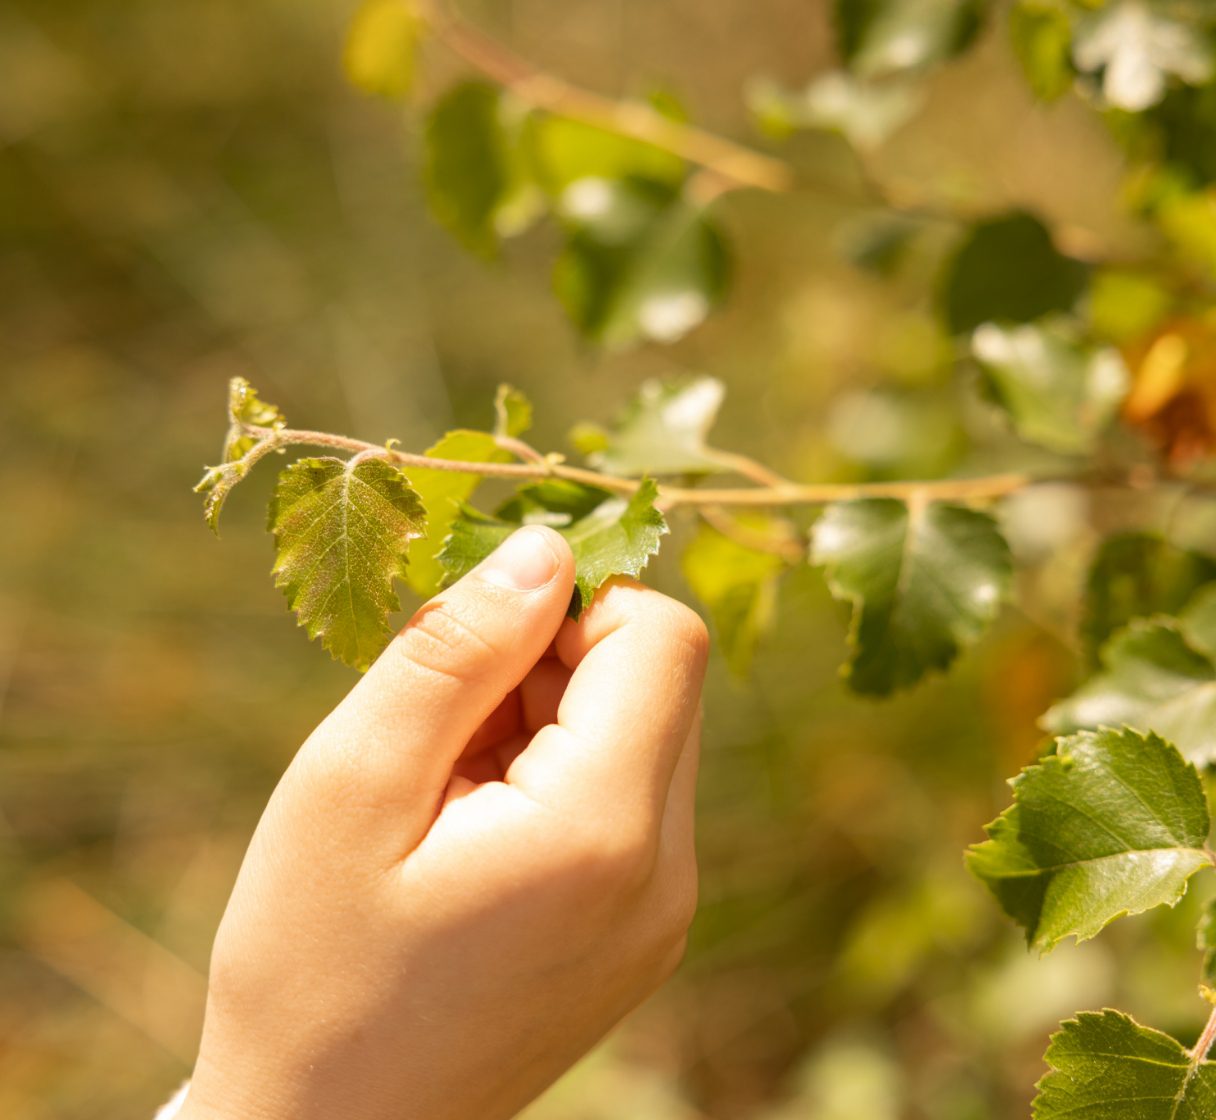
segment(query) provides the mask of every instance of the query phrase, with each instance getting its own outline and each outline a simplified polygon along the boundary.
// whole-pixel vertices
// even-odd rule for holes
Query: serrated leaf
[[[852,605],[851,656],[843,674],[853,691],[879,696],[915,683],[932,670],[946,669],[963,647],[977,640],[996,616],[1012,579],[1009,548],[989,514],[941,502],[911,508],[896,499],[872,498],[829,505],[812,531],[811,563],[823,566],[833,596]]]
[[[1043,727],[1057,733],[1112,724],[1124,724],[1145,731],[1153,731],[1174,741],[1188,758],[1201,763],[1216,761],[1216,669],[1211,654],[1201,649],[1186,630],[1185,615],[1182,620],[1135,621],[1118,633],[1101,649],[1101,670],[1066,699],[1052,706],[1042,719]]]
[[[1203,585],[1216,580],[1216,558],[1172,544],[1158,534],[1143,532],[1128,532],[1112,535],[1104,540],[1091,566],[1087,581],[1081,632],[1087,648],[1095,657],[1100,647],[1116,632],[1136,618],[1145,618],[1156,614],[1177,615]]]
[[[720,380],[705,375],[668,380],[645,381],[611,431],[601,431],[597,449],[588,452],[588,459],[597,469],[621,476],[709,473],[724,469],[707,445],[707,436],[716,419],[725,394],[725,387]],[[579,442],[583,448],[589,448],[588,429],[585,425]]]
[[[1072,40],[1072,23],[1069,10],[1061,5],[1022,1],[1011,10],[1009,23],[1010,41],[1032,91],[1037,99],[1048,102],[1056,100],[1071,88],[1075,75],[1071,60]]]
[[[988,0],[835,0],[835,16],[841,55],[852,70],[868,77],[922,70],[958,55],[975,40]]]
[[[559,208],[568,237],[554,270],[554,287],[570,318],[585,336],[608,347],[620,348],[645,340],[668,343],[675,341],[697,326],[724,295],[728,277],[728,253],[718,230],[702,210],[669,184],[639,178],[619,179],[583,178],[571,184],[562,194]]]
[[[681,565],[684,576],[692,592],[707,608],[728,666],[740,677],[745,676],[750,666],[757,643],[771,626],[776,609],[776,592],[780,576],[789,566],[777,555],[748,548],[703,522],[681,556]],[[774,531],[774,523],[763,515],[739,519],[748,531],[764,534]]]
[[[531,427],[533,412],[532,404],[521,391],[507,384],[500,384],[495,397],[495,435],[518,438]]]
[[[430,207],[437,220],[470,249],[486,257],[495,255],[501,238],[516,235],[528,227],[544,208],[540,193],[532,180],[522,142],[525,113],[509,96],[487,83],[467,82],[455,87],[441,98],[427,117],[424,136],[424,174]]]
[[[1007,328],[988,322],[977,329],[972,336],[972,351],[998,400],[1021,438],[1058,452],[1080,454],[1092,451],[1101,432],[1110,424],[1130,387],[1130,377],[1121,355],[1113,348],[1086,344],[1064,323],[1047,320],[1040,323]]]
[[[226,500],[232,490],[245,476],[247,472],[246,465],[238,461],[208,468],[203,477],[194,487],[194,492],[204,494],[204,518],[209,528],[218,536],[219,530],[219,519]]]
[[[582,122],[557,116],[537,116],[529,124],[529,145],[536,167],[536,177],[548,193],[558,198],[571,185],[583,179],[616,180],[632,177],[679,186],[688,172],[684,160],[665,149]]]
[[[230,426],[223,445],[222,459],[223,463],[230,463],[244,457],[257,441],[257,437],[247,434],[244,429],[245,425],[275,429],[285,428],[286,420],[277,406],[261,400],[256,391],[247,380],[241,377],[233,377],[229,383],[228,412]]]
[[[217,536],[220,515],[227,498],[233,489],[248,473],[250,466],[268,449],[264,443],[258,455],[249,456],[261,438],[248,433],[245,426],[249,425],[277,430],[286,426],[286,419],[276,406],[261,400],[247,380],[241,377],[230,379],[227,409],[229,424],[222,451],[222,463],[208,468],[193,490],[204,495],[204,515],[206,523]]]
[[[408,543],[421,534],[425,516],[422,504],[401,470],[381,459],[345,460],[326,457],[302,459],[282,470],[270,505],[269,526],[276,539],[277,553],[273,572],[300,624],[336,658],[360,670],[368,668],[392,635],[386,619],[400,604],[392,582],[406,575]]]
[[[353,17],[346,41],[343,62],[348,79],[356,86],[368,93],[393,99],[404,97],[412,89],[415,67],[415,54],[424,23],[406,0],[365,0]]]
[[[658,552],[661,536],[668,531],[663,515],[653,506],[658,493],[655,483],[647,478],[629,498],[592,487],[556,480],[525,487],[493,517],[463,506],[439,559],[449,574],[449,582],[464,576],[522,524],[547,524],[568,540],[575,560],[575,595],[570,608],[574,618],[590,604],[598,587],[614,575],[640,576],[650,557]]]
[[[1214,53],[1211,35],[1212,13],[1197,6],[1168,6],[1141,0],[1113,0],[1100,10],[1084,16],[1077,23],[1072,56],[1079,71],[1100,75],[1104,97],[1113,106],[1131,112],[1141,112],[1160,102],[1173,78],[1194,86],[1206,84],[1214,73]]]
[[[468,500],[482,480],[482,476],[463,472],[412,468],[409,478],[426,511],[425,532],[409,543],[407,581],[414,592],[429,597],[441,587],[445,573],[438,557],[462,503]],[[494,437],[488,433],[466,429],[459,429],[447,433],[423,453],[429,457],[470,462],[508,462],[512,457],[499,447]]]
[[[1188,1120],[1209,1120],[1216,1115],[1216,1064],[1194,1056],[1173,1037],[1140,1025],[1123,1012],[1107,1010],[1100,1012],[1085,1012],[1062,1024],[1060,1031],[1053,1035],[1045,1057],[1050,1072],[1038,1084],[1039,1092],[1032,1105],[1034,1120]]]
[[[1047,227],[1030,213],[1017,212],[977,223],[970,230],[946,268],[942,292],[943,307],[950,329],[967,335],[986,322],[1005,323],[1031,322],[1051,313],[1070,310],[1084,290],[1089,272],[1085,265],[1057,251]]]
[[[1098,732],[1083,732],[1057,741],[1056,751],[1012,780],[1014,804],[985,828],[990,839],[969,849],[967,866],[990,890],[1007,914],[1026,929],[1028,944],[1046,953],[1064,938],[1090,939],[1119,916],[1139,913],[1162,904],[1173,905],[1184,895],[1189,877],[1212,862],[1205,847],[1210,826],[1206,799],[1198,773],[1173,745],[1156,736],[1106,728]]]

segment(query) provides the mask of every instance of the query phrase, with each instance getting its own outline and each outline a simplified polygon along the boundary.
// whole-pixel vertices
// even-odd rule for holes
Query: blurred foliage
[[[1,505],[10,528],[0,570],[0,1115],[42,1120],[151,1115],[193,1061],[209,943],[252,826],[291,752],[352,681],[287,625],[259,521],[271,480],[254,475],[228,503],[222,549],[201,524],[187,487],[220,452],[214,422],[227,378],[246,375],[297,422],[425,449],[453,425],[484,426],[495,384],[510,380],[540,402],[536,443],[557,448],[576,421],[612,415],[647,377],[712,374],[731,390],[714,444],[752,449],[789,477],[852,481],[1060,466],[1057,451],[1026,446],[973,375],[970,330],[994,313],[1036,331],[1041,311],[1070,314],[1078,343],[1117,346],[1131,382],[1121,429],[1097,453],[1201,471],[1216,442],[1214,108],[1208,14],[1203,3],[762,3],[711,5],[482,0],[469,15],[546,68],[614,96],[674,88],[690,119],[759,144],[741,90],[808,92],[751,101],[806,181],[799,195],[693,194],[684,160],[632,141],[607,154],[577,121],[523,119],[509,97],[481,91],[457,105],[471,155],[395,100],[410,86],[423,105],[441,105],[467,73],[385,4],[182,2],[15,1],[0,11],[0,201]],[[744,686],[729,671],[734,641],[710,669],[700,824],[703,901],[684,971],[530,1113],[530,1118],[974,1120],[1025,1115],[1048,1030],[1078,1008],[1115,1003],[1184,1040],[1198,1033],[1196,925],[1208,887],[1086,945],[1031,959],[962,866],[959,853],[1008,799],[1001,780],[1041,752],[1037,718],[1075,686],[1090,643],[1082,618],[1162,610],[1157,576],[1119,575],[1146,595],[1084,606],[1089,564],[1110,532],[1149,534],[1189,557],[1212,553],[1213,509],[1201,486],[1168,492],[1039,487],[1004,504],[1000,522],[1018,564],[1019,601],[948,677],[878,705],[841,689],[842,609],[803,565],[757,602],[718,582],[704,592],[719,621],[747,647],[757,614],[774,618]],[[444,221],[496,263],[467,256],[427,215],[437,176],[472,192]],[[559,290],[577,325],[617,348],[591,351],[545,288],[556,259]],[[657,585],[683,593],[673,551],[650,568]],[[658,256],[648,238],[666,228],[687,231]],[[671,518],[680,543],[706,532],[684,515]],[[1166,46],[1137,52],[1145,17]],[[361,100],[342,73],[349,73],[388,101]],[[463,176],[464,160],[491,161],[492,175]],[[588,177],[626,184],[589,194]]]

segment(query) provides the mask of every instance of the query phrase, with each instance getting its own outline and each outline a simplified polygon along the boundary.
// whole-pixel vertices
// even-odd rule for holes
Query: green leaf
[[[532,404],[522,392],[507,384],[501,384],[498,388],[495,400],[495,435],[518,438],[531,427],[533,412]]]
[[[956,333],[970,333],[984,323],[1030,322],[1054,311],[1070,310],[1085,289],[1088,271],[1084,264],[1063,255],[1054,247],[1049,230],[1032,214],[1018,212],[977,223],[969,232],[946,269],[942,297],[948,325]]]
[[[967,866],[988,888],[1008,915],[1025,928],[1029,944],[1045,953],[1069,935],[1080,941],[1090,939],[1116,918],[1166,904],[1173,906],[1184,895],[1189,877],[1212,862],[1205,847],[1210,826],[1207,804],[1199,775],[1174,746],[1156,736],[1109,728],[1057,740],[1056,751],[1011,780],[1015,803],[985,828],[990,839],[969,849]]]
[[[1045,1057],[1050,1071],[1039,1083],[1033,1107],[1033,1120],[1209,1120],[1216,1114],[1216,1064],[1195,1057],[1170,1035],[1142,1026],[1120,1011],[1108,1010],[1100,1012],[1085,1012],[1062,1024],[1060,1031],[1053,1035]]]
[[[567,232],[567,243],[554,269],[554,286],[575,326],[592,340],[617,349],[640,341],[673,342],[698,325],[725,294],[728,278],[728,254],[721,236],[700,207],[687,200],[671,185],[637,178],[614,180],[588,178],[575,182],[562,195],[560,210]]]
[[[839,133],[858,149],[868,151],[878,147],[913,117],[923,104],[924,96],[919,85],[903,80],[869,81],[844,71],[822,74],[801,91],[788,91],[770,80],[759,79],[750,83],[747,90],[749,108],[767,131],[780,135],[799,129],[822,129]]]
[[[998,613],[1012,579],[1009,549],[990,515],[955,505],[936,503],[912,507],[894,499],[872,498],[829,505],[812,530],[812,563],[824,566],[832,595],[854,607],[849,641],[854,651],[843,673],[852,689],[863,694],[883,694],[914,684],[930,671],[948,668],[962,647],[978,639]]]
[[[468,500],[482,480],[482,476],[463,472],[412,468],[409,478],[426,511],[425,533],[410,542],[408,553],[409,564],[406,577],[410,587],[419,595],[430,596],[440,588],[445,574],[439,555],[462,504]],[[468,429],[459,429],[447,433],[424,453],[429,457],[470,462],[508,462],[512,456],[499,447],[492,434]]]
[[[1177,615],[1203,585],[1216,580],[1216,558],[1172,544],[1158,534],[1143,532],[1127,532],[1109,536],[1101,545],[1088,574],[1082,622],[1082,634],[1088,650],[1095,656],[1104,642],[1134,619],[1158,614]]]
[[[244,457],[257,441],[257,437],[247,434],[244,429],[245,424],[278,430],[286,426],[286,419],[275,405],[262,401],[253,387],[243,377],[233,377],[229,384],[228,411],[230,426],[225,439],[222,455],[223,462],[230,463]]]
[[[621,476],[710,473],[724,469],[707,444],[707,436],[717,417],[725,392],[723,383],[714,377],[696,376],[677,379],[645,381],[611,432],[585,425],[579,429],[578,442],[581,448],[589,449],[588,460],[599,470]]]
[[[692,592],[707,607],[728,667],[741,678],[747,674],[758,640],[770,628],[775,612],[778,581],[788,565],[778,555],[749,548],[703,522],[681,557],[682,572]],[[776,524],[770,517],[739,517],[739,523],[748,531],[763,535],[772,533]]]
[[[541,195],[528,173],[527,160],[521,145],[524,122],[524,111],[495,86],[470,81],[454,88],[440,99],[427,118],[424,140],[424,172],[429,202],[436,219],[470,249],[486,257],[495,255],[501,238],[517,235],[529,226],[542,210]]]
[[[646,479],[629,498],[601,489],[555,480],[522,488],[513,500],[499,510],[494,517],[464,506],[439,557],[451,582],[464,576],[522,524],[547,524],[567,539],[574,555],[576,589],[570,612],[575,617],[590,604],[598,587],[614,575],[638,576],[659,548],[661,536],[668,531],[664,518],[654,505],[658,486]]]
[[[248,381],[240,377],[233,377],[229,383],[228,409],[229,425],[222,451],[222,464],[208,468],[193,492],[204,494],[204,516],[207,524],[217,536],[219,520],[225,501],[232,490],[248,473],[250,468],[267,449],[263,443],[257,454],[249,455],[259,443],[259,438],[246,432],[245,424],[278,430],[286,426],[285,418],[276,406],[262,401]]]
[[[1205,85],[1214,75],[1214,53],[1211,37],[1212,15],[1198,6],[1150,4],[1142,0],[1112,0],[1100,10],[1081,17],[1076,28],[1072,58],[1082,73],[1100,75],[1103,95],[1110,105],[1129,112],[1141,112],[1161,102],[1173,78],[1194,86]]]
[[[684,160],[665,149],[578,121],[555,116],[537,116],[532,118],[529,127],[530,150],[535,163],[537,179],[548,193],[557,198],[573,184],[585,180],[614,180],[636,177],[677,187],[684,181],[687,169]]]
[[[1100,652],[1101,670],[1066,699],[1055,704],[1043,717],[1043,727],[1057,733],[1114,724],[1124,724],[1170,738],[1190,760],[1205,763],[1216,761],[1216,669],[1212,647],[1203,645],[1204,635],[1190,627],[1185,613],[1180,620],[1136,621],[1115,635]]]
[[[1049,102],[1056,100],[1071,88],[1075,74],[1071,61],[1072,23],[1068,10],[1055,4],[1029,3],[1024,0],[1011,10],[1009,27],[1012,46],[1036,99]]]
[[[976,39],[988,0],[835,0],[835,18],[841,54],[851,70],[867,77],[922,70],[960,54]]]
[[[1142,338],[1159,325],[1170,312],[1174,296],[1159,278],[1132,271],[1113,268],[1098,271],[1094,275],[1088,302],[1088,317],[1095,336],[1117,344],[1125,344]]]
[[[273,572],[301,626],[337,659],[363,671],[371,664],[392,635],[386,619],[400,604],[392,582],[406,573],[408,543],[422,532],[425,511],[402,471],[381,459],[344,460],[327,457],[301,459],[281,472],[270,507],[269,526],[276,539],[277,553]]]
[[[348,33],[343,59],[348,80],[367,93],[394,99],[402,98],[410,92],[414,80],[416,48],[424,23],[406,0],[364,0],[354,17]]]
[[[993,395],[1008,414],[1016,432],[1024,439],[1060,453],[1082,454],[1092,451],[1101,433],[1114,418],[1130,386],[1130,377],[1122,358],[1116,349],[1085,344],[1065,323],[1049,321],[1006,328],[988,322],[977,329],[972,336],[972,351],[993,390]]]

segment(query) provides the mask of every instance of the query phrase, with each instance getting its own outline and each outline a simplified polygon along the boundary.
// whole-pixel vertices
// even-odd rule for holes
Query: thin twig
[[[435,37],[477,71],[501,85],[526,104],[560,116],[570,117],[667,150],[733,184],[773,192],[787,192],[795,187],[795,173],[788,163],[666,116],[647,103],[633,100],[618,101],[572,84],[533,65],[455,14],[440,0],[407,0],[427,21]]]
[[[1190,1054],[1192,1066],[1196,1067],[1205,1060],[1216,1040],[1216,1006],[1214,1006],[1204,1029]]]
[[[1050,484],[1068,484],[1090,489],[1141,490],[1165,483],[1171,484],[1181,481],[1170,477],[1154,477],[1135,470],[1122,473],[1038,476],[1020,471],[968,478],[850,483],[805,484],[782,480],[772,485],[728,488],[691,488],[661,484],[657,503],[667,510],[680,505],[766,508],[797,505],[817,505],[862,498],[887,497],[909,502],[947,501],[976,502],[997,499],[1032,486]],[[619,477],[546,459],[541,462],[501,463],[441,459],[325,432],[248,426],[245,430],[279,450],[289,445],[317,446],[357,453],[375,454],[408,467],[526,480],[538,480],[555,477],[624,494],[632,494],[641,486],[641,479]],[[1188,484],[1197,492],[1216,492],[1216,485],[1191,480]]]

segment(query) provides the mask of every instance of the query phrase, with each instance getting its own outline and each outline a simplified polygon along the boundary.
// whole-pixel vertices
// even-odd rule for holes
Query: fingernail
[[[500,545],[493,553],[482,562],[479,573],[485,581],[513,590],[532,590],[547,584],[557,571],[559,560],[543,529],[526,527],[517,531]]]

